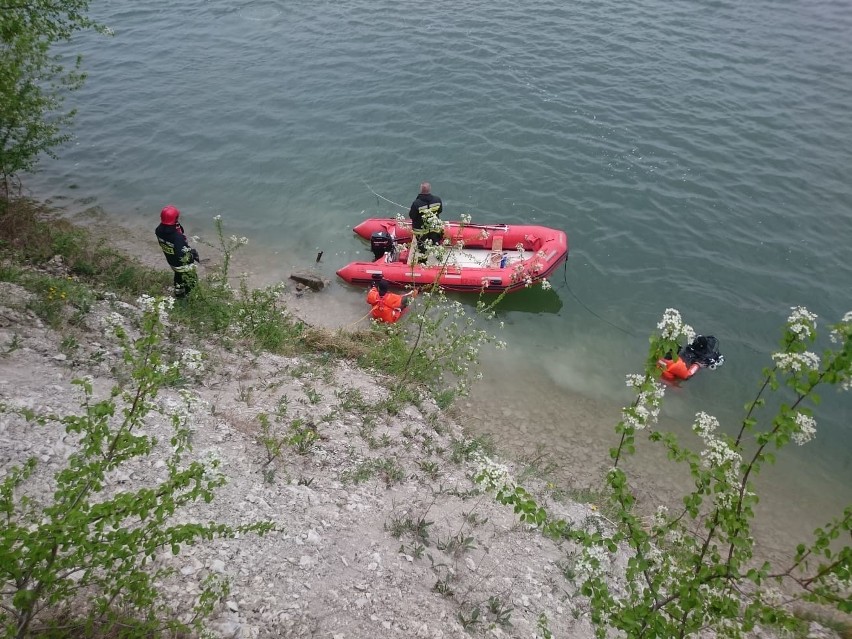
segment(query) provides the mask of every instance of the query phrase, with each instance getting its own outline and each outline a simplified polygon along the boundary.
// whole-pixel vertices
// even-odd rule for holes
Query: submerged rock
[[[289,274],[290,279],[315,291],[321,290],[326,286],[326,282],[319,274],[308,271],[300,271]]]

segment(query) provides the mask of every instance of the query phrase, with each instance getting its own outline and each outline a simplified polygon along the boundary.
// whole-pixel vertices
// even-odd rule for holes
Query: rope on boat
[[[508,230],[508,225],[504,224],[488,224],[466,223],[458,226],[491,230]],[[371,193],[380,199],[408,211],[410,207],[407,207],[381,195],[374,191],[366,181],[362,180],[362,181]]]
[[[451,222],[449,223],[451,226],[456,225],[460,227],[475,228],[491,230],[501,230],[506,231],[509,227],[505,224],[485,224],[469,223],[455,224]]]

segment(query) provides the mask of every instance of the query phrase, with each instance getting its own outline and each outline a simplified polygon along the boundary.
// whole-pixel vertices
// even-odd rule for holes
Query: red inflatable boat
[[[353,261],[336,272],[346,282],[357,284],[371,284],[378,276],[397,286],[420,286],[437,283],[447,290],[496,293],[519,290],[548,277],[566,260],[568,253],[567,237],[564,232],[541,226],[496,224],[490,225],[450,222],[444,224],[444,243],[449,243],[445,257],[439,262],[423,264],[409,263],[409,250],[412,234],[410,224],[389,218],[370,218],[352,229],[361,237],[370,241],[374,261]]]

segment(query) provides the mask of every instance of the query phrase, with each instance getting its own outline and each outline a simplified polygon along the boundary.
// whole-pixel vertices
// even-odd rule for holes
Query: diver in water
[[[676,361],[669,352],[664,358],[658,360],[658,367],[662,369],[662,378],[667,381],[685,380],[690,378],[701,368],[715,369],[724,363],[724,358],[718,349],[718,340],[713,336],[698,335],[691,343],[684,347],[679,348]]]

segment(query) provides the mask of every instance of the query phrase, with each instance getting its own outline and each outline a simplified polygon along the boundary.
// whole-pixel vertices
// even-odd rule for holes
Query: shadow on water
[[[544,290],[539,286],[532,287],[508,294],[501,299],[494,308],[495,314],[499,317],[516,312],[539,314],[558,314],[562,308],[563,303],[558,292],[552,289]],[[486,304],[491,304],[497,297],[493,295],[480,295],[473,293],[464,293],[448,291],[445,293],[449,299],[457,301],[474,312],[480,299]],[[344,282],[341,286],[361,294],[366,291],[368,287],[348,284]],[[401,293],[403,289],[396,289]]]
[[[538,284],[529,288],[507,294],[496,304],[494,311],[498,317],[513,312],[522,312],[538,314],[548,313],[555,314],[562,310],[563,302],[555,289],[544,290]],[[461,293],[448,293],[448,297],[459,301],[466,306],[475,307],[481,296]],[[489,295],[481,298],[486,304],[492,303],[495,298]]]

